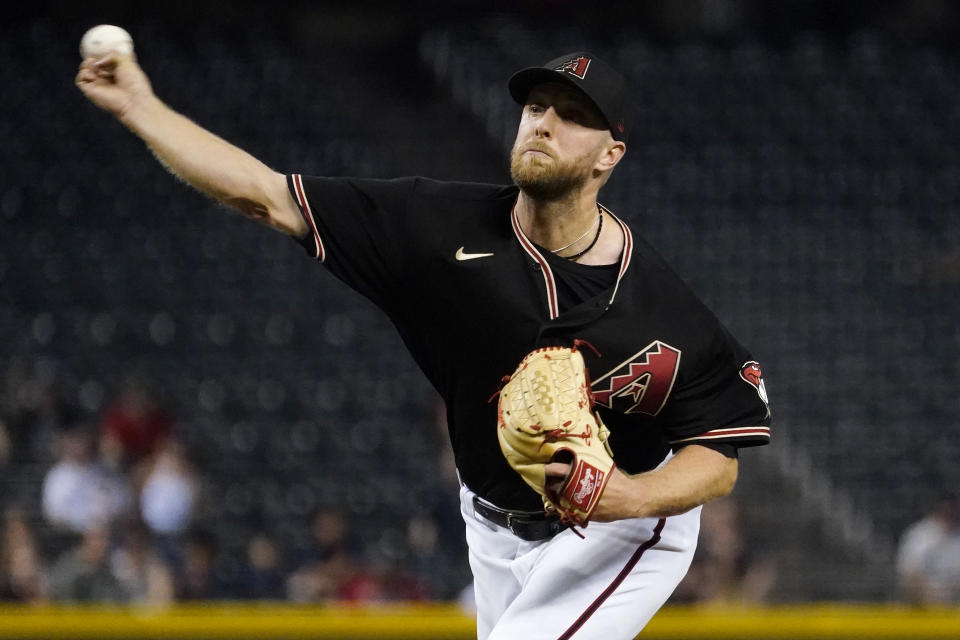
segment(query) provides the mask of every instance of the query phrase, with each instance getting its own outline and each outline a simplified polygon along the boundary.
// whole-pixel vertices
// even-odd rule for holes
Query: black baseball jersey
[[[451,440],[460,477],[475,493],[504,508],[534,510],[542,508],[541,500],[505,461],[498,444],[495,394],[501,382],[530,350],[547,345],[569,345],[578,338],[595,348],[582,347],[598,411],[611,432],[610,442],[617,465],[630,474],[655,468],[671,449],[694,443],[729,443],[742,447],[768,443],[770,418],[760,367],[650,245],[614,216],[624,235],[624,251],[608,287],[591,297],[589,287],[570,308],[562,309],[553,259],[526,237],[513,210],[519,190],[514,186],[443,182],[417,177],[387,180],[288,176],[288,185],[311,231],[299,242],[341,280],[371,300],[389,316],[412,355],[446,403]]]

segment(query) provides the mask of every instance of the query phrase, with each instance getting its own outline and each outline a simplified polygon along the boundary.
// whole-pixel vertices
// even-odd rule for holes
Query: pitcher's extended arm
[[[285,176],[273,170],[243,150],[231,144],[171,109],[154,94],[149,80],[133,56],[114,53],[99,59],[88,58],[81,63],[75,83],[91,102],[110,113],[145,142],[162,164],[175,175],[205,194],[264,224],[293,236],[303,236],[308,230],[287,188]]]

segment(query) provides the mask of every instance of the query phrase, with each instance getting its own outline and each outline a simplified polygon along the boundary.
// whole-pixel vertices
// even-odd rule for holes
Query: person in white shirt
[[[124,478],[110,472],[96,461],[92,435],[82,428],[76,428],[62,433],[58,445],[57,460],[45,476],[42,488],[42,511],[48,522],[64,530],[76,533],[86,533],[94,527],[110,523],[126,512],[131,503],[130,488]]]
[[[896,561],[898,585],[904,598],[912,604],[923,605],[960,604],[960,494],[953,492],[945,492],[938,498],[933,508],[927,515],[907,528],[900,540]]]

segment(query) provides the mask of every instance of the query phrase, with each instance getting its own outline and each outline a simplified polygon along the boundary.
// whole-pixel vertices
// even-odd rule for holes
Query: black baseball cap
[[[530,91],[537,85],[549,82],[561,82],[579,90],[591,100],[604,117],[614,139],[625,142],[628,138],[630,125],[627,115],[628,101],[628,89],[626,79],[617,71],[591,53],[582,51],[563,55],[548,62],[544,66],[525,68],[513,74],[508,83],[510,93],[514,100],[520,104],[524,104]]]

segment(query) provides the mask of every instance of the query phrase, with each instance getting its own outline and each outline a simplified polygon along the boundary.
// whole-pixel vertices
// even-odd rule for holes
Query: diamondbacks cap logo
[[[767,394],[762,376],[762,371],[758,362],[752,361],[748,361],[742,367],[740,371],[741,378],[756,389],[760,398],[767,404],[769,403]]]
[[[584,79],[591,61],[590,58],[583,56],[579,56],[566,61],[555,68],[555,71],[566,72],[579,78],[580,79]]]

